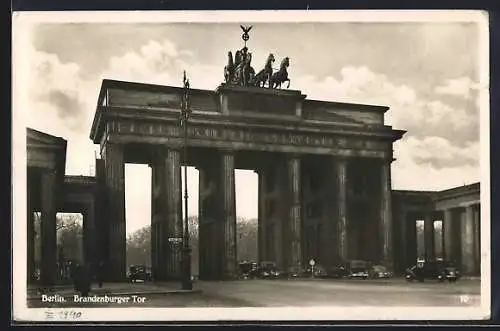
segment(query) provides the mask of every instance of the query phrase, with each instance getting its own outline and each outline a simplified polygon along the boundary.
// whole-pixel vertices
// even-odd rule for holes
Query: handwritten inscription
[[[45,312],[45,319],[48,320],[76,320],[81,319],[83,315],[81,311],[69,310],[63,310],[55,311],[49,310]]]
[[[192,126],[188,128],[188,137],[193,138],[242,142],[271,144],[292,145],[299,145],[323,147],[353,148],[358,149],[384,150],[387,145],[383,142],[368,141],[360,139],[349,139],[318,134],[285,133],[267,132],[248,129],[218,128],[200,127]],[[182,136],[182,128],[171,124],[151,123],[128,123],[124,122],[118,124],[115,132],[123,134],[135,134],[168,137],[178,137]]]

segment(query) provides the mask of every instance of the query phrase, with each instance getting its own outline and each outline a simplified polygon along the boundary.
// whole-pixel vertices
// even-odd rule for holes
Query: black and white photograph
[[[301,11],[85,12],[13,12],[13,178],[13,319],[28,321],[83,321],[352,320],[478,320],[490,317],[490,259],[489,84],[488,13],[476,11]]]

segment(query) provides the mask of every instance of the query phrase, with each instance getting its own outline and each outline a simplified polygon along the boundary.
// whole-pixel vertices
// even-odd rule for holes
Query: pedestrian
[[[91,271],[89,266],[85,263],[81,268],[80,283],[79,290],[82,296],[88,296],[91,289],[92,277]]]
[[[81,279],[81,268],[79,264],[77,263],[73,263],[71,267],[71,278],[73,282],[75,292],[79,292]]]
[[[97,266],[96,274],[99,288],[102,288],[103,284],[104,272],[104,263],[101,261],[100,261]]]

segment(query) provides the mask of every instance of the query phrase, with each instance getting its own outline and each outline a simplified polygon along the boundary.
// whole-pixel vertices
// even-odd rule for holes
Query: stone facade
[[[40,152],[33,140],[28,141],[28,174],[40,168],[40,159],[53,157],[45,168],[59,171],[39,177],[45,182],[42,206],[30,210],[42,210],[45,216],[44,278],[50,284],[53,255],[53,242],[55,212],[62,211],[71,193],[85,212],[86,236],[99,244],[85,246],[89,262],[102,261],[106,263],[108,280],[124,280],[126,272],[124,163],[148,164],[152,171],[152,267],[155,280],[180,279],[180,245],[170,239],[182,237],[181,165],[195,166],[199,171],[199,211],[200,279],[233,279],[236,275],[236,210],[235,169],[252,169],[258,174],[259,260],[274,261],[282,270],[301,270],[311,257],[327,267],[351,259],[366,259],[397,269],[412,262],[413,256],[406,230],[410,212],[432,211],[430,200],[435,201],[434,208],[446,208],[447,194],[440,200],[432,193],[417,195],[423,202],[413,202],[413,196],[391,190],[392,143],[402,137],[403,131],[384,125],[385,107],[308,100],[300,91],[234,87],[222,85],[215,91],[191,90],[191,107],[193,111],[189,122],[186,160],[181,153],[184,142],[179,124],[181,88],[104,80],[102,85],[90,138],[101,147],[101,158],[96,161],[96,175],[82,192],[76,189],[77,184],[64,180],[65,141],[51,136],[51,144],[59,146],[56,153]],[[464,217],[462,233],[468,238],[477,228],[468,220],[477,215],[470,211]],[[462,254],[467,261],[477,254],[476,243],[464,238],[466,245]],[[30,186],[29,207],[41,194]],[[28,184],[34,186],[40,180],[34,177]],[[467,270],[477,270],[477,262],[473,263]],[[62,186],[67,194],[57,190]],[[28,138],[35,131],[29,129]]]

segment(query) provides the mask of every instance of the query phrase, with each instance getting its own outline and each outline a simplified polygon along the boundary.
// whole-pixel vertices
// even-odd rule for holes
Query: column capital
[[[334,155],[332,158],[333,162],[336,163],[348,163],[352,158],[351,156],[339,155]]]
[[[154,155],[156,155],[162,157],[166,155],[169,151],[173,151],[180,152],[183,150],[184,146],[183,144],[179,144],[179,145],[172,146],[168,145],[161,145],[154,148],[153,156]]]
[[[299,159],[301,158],[303,154],[297,153],[290,153],[286,154],[286,156],[287,161],[288,160],[295,159]]]
[[[480,207],[480,202],[472,202],[467,204],[464,204],[463,208],[464,207],[466,209],[472,209]]]
[[[220,147],[216,149],[218,150],[217,151],[222,154],[234,154],[236,150],[234,149],[236,148],[230,147]]]

